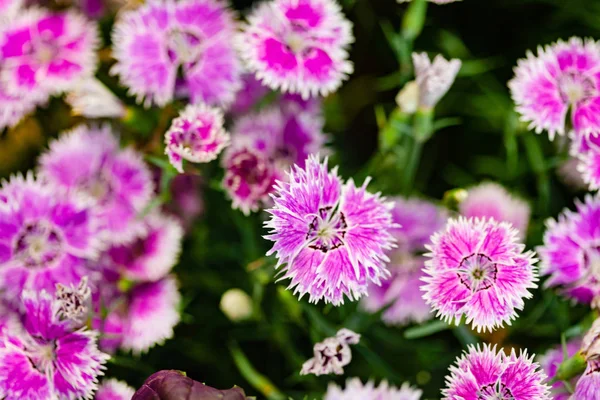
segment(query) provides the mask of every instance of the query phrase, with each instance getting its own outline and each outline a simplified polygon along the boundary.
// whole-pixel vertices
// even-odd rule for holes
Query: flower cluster
[[[344,374],[343,367],[351,363],[352,355],[349,345],[358,343],[360,339],[360,335],[348,329],[343,328],[337,332],[335,336],[326,338],[325,340],[314,345],[313,352],[315,356],[304,363],[300,372],[301,375],[312,374],[319,376],[333,373],[339,375]]]
[[[329,172],[326,158],[322,163],[315,155],[307,159],[304,169],[296,165],[289,172],[288,181],[277,183],[273,208],[267,210],[272,217],[264,224],[271,232],[266,238],[275,242],[268,254],[275,254],[278,260],[277,267],[283,266],[281,279],[292,279],[289,287],[302,296],[308,293],[310,302],[316,302],[320,300],[337,305],[343,304],[345,296],[352,300],[358,299],[367,292],[369,281],[378,284],[390,274],[384,265],[389,259],[385,252],[392,248],[394,240],[388,229],[394,225],[390,211],[392,204],[384,202],[380,195],[367,192],[366,187],[368,180],[358,188],[351,178],[345,184],[337,174],[337,167]]]
[[[422,391],[412,387],[406,382],[399,388],[389,385],[387,381],[382,381],[379,386],[375,386],[374,382],[370,381],[364,384],[357,378],[352,378],[347,380],[345,389],[343,389],[331,382],[324,398],[326,400],[352,400],[356,399],[369,400],[378,400],[382,399],[389,400],[421,400]]]

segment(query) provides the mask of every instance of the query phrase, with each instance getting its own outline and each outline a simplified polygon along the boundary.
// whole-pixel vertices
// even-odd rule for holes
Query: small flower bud
[[[396,103],[402,112],[408,114],[414,114],[417,110],[419,103],[419,86],[416,81],[410,81],[404,85],[404,87],[400,90],[395,99]]]
[[[452,85],[461,67],[461,61],[457,59],[446,60],[441,55],[437,55],[431,62],[427,54],[423,53],[413,53],[412,55],[416,78],[419,89],[419,107],[425,109],[432,109],[446,93]]]
[[[231,321],[236,322],[245,320],[251,317],[253,311],[252,300],[245,292],[240,289],[230,289],[223,294],[220,303],[220,309]]]

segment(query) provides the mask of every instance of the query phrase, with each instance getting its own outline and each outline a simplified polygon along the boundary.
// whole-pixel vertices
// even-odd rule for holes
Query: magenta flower
[[[566,209],[556,220],[548,220],[544,239],[544,244],[537,249],[541,259],[541,264],[540,268],[542,275],[551,275],[545,283],[545,287],[559,287],[564,295],[581,303],[590,304],[595,296],[600,295],[600,250],[597,245],[600,235],[596,228],[600,222],[600,197],[587,195],[583,203],[576,201],[576,213]]]
[[[496,183],[488,182],[477,185],[469,189],[467,198],[459,204],[459,212],[466,217],[471,217],[492,218],[498,221],[503,221],[511,223],[519,232],[519,237],[524,237],[527,231],[530,215],[530,207],[526,202],[512,195],[502,186]]]
[[[598,93],[600,86],[600,75],[596,72],[600,65],[600,53],[596,42],[573,37],[567,42],[559,41],[544,48],[539,47],[537,57],[528,51],[527,58],[519,61],[515,71],[515,78],[508,83],[522,120],[527,121],[537,133],[546,130],[552,140],[556,133],[562,135],[567,132],[566,119],[569,110],[571,117],[570,125],[578,135],[587,135],[600,131],[600,97]]]
[[[192,227],[197,218],[203,214],[205,208],[202,194],[203,186],[203,180],[201,176],[193,174],[183,174],[179,174],[172,179],[170,187],[171,193],[171,201],[165,205],[165,211],[174,216],[180,223],[183,227],[185,231],[189,231]]]
[[[552,380],[556,375],[559,365],[564,361],[562,345],[550,350],[539,359],[539,363],[543,371],[548,377],[548,381]],[[554,400],[569,400],[571,395],[562,381],[556,381],[551,388],[551,393]],[[568,342],[566,348],[568,357],[573,357],[579,350],[581,343],[581,339],[575,339]],[[580,377],[577,377],[573,379],[575,381]],[[573,386],[576,382],[572,382]]]
[[[0,79],[3,83],[8,94],[18,96],[22,93],[33,92],[46,92],[52,94],[57,94],[69,89],[81,78],[90,76],[94,74],[97,62],[96,51],[99,41],[96,25],[73,11],[53,13],[36,8],[20,13],[19,17],[11,19],[0,35]]]
[[[364,384],[357,378],[351,378],[346,381],[346,386],[344,390],[333,383],[329,384],[324,400],[353,400],[357,399],[364,400],[378,400],[382,399],[389,400],[421,400],[422,390],[411,387],[407,381],[399,388],[389,385],[387,381],[382,381],[379,386],[375,386],[374,382],[370,381]]]
[[[232,13],[223,2],[215,0],[185,0],[177,2],[172,0],[153,0],[134,10],[124,12],[116,22],[112,37],[114,45],[114,54],[117,62],[110,72],[120,76],[121,81],[138,100],[148,106],[153,103],[159,106],[164,106],[178,94],[189,97],[192,103],[204,102],[213,105],[225,106],[233,101],[236,92],[241,86],[241,67],[232,43],[232,39],[236,29]],[[179,80],[177,74],[181,67],[184,76]]]
[[[35,181],[31,174],[26,177],[16,176],[4,183],[0,189],[0,197],[4,197],[5,203],[0,202],[0,287],[6,300],[12,303],[18,300],[23,289],[54,291],[55,283],[77,284],[86,273],[86,265],[88,261],[96,258],[103,244],[99,239],[99,219],[93,209],[93,204],[73,194],[66,193],[58,188]]]
[[[268,210],[272,218],[264,224],[270,231],[266,238],[276,243],[266,255],[276,254],[277,268],[282,267],[282,279],[291,279],[289,287],[302,296],[308,293],[310,302],[324,301],[336,305],[343,304],[345,295],[353,302],[366,293],[369,282],[380,284],[382,279],[390,276],[384,265],[389,260],[385,252],[393,247],[394,240],[388,229],[394,227],[390,211],[392,204],[384,201],[378,193],[374,195],[366,191],[368,180],[358,188],[352,179],[344,184],[337,174],[337,167],[328,172],[327,158],[321,163],[317,156],[310,156],[306,162],[305,169],[295,165],[288,173],[289,181],[277,183],[273,197],[274,207]]]
[[[299,93],[304,98],[311,96],[326,95],[337,90],[341,84],[353,71],[353,67],[348,58],[348,47],[353,41],[351,24],[343,15],[340,7],[335,0],[272,0],[259,5],[248,17],[248,24],[243,27],[243,33],[238,36],[238,46],[242,58],[250,70],[266,85],[274,89],[280,89],[284,92]]]
[[[265,86],[258,80],[257,80],[253,74],[246,74],[242,76],[242,82],[243,84],[241,90],[236,94],[234,103],[231,106],[229,110],[233,115],[242,115],[252,110],[269,91],[269,88]]]
[[[368,311],[374,313],[391,304],[382,315],[382,320],[389,325],[405,325],[412,322],[421,323],[432,317],[430,306],[424,300],[420,288],[422,279],[425,275],[423,271],[424,265],[424,258],[415,256],[396,250],[390,254],[391,261],[388,267],[391,273],[391,277],[383,282],[380,286],[374,285],[369,286],[368,296],[363,298],[362,305]]]
[[[589,361],[586,369],[581,377],[576,384],[575,391],[572,398],[574,400],[580,400],[597,399],[600,395],[600,360],[592,360]]]
[[[95,400],[131,400],[135,392],[133,388],[129,386],[125,383],[114,379],[109,379],[103,381],[95,395]]]
[[[229,145],[229,134],[223,129],[224,121],[222,112],[218,109],[201,104],[199,105],[188,105],[172,123],[170,128],[165,134],[166,153],[172,165],[176,168],[178,172],[183,173],[182,159],[196,163],[205,163],[214,160],[225,146]]]
[[[37,105],[41,105],[46,102],[49,96],[44,92],[24,92],[17,94],[8,94],[5,89],[4,85],[0,81],[0,131],[8,127],[9,128],[16,126],[26,115],[34,111]]]
[[[445,400],[511,399],[528,400],[551,400],[548,386],[544,382],[547,376],[539,368],[539,364],[533,361],[533,357],[528,357],[527,352],[522,350],[518,357],[514,350],[508,355],[501,351],[497,352],[496,347],[484,344],[483,348],[470,345],[467,352],[457,360],[456,366],[450,366],[451,375],[446,378],[447,387],[442,391]]]
[[[524,300],[532,296],[528,289],[536,288],[537,275],[533,265],[536,260],[533,252],[524,252],[524,245],[519,243],[517,239],[518,232],[507,223],[503,222],[499,223],[492,219],[477,219],[460,217],[459,219],[450,219],[445,229],[431,236],[432,244],[427,246],[430,253],[425,255],[430,258],[426,263],[423,291],[423,297],[444,321],[459,323],[462,316],[466,316],[466,323],[470,324],[479,331],[493,330],[516,318],[516,310],[523,310]]]
[[[143,224],[144,234],[125,244],[115,245],[106,251],[106,259],[107,268],[117,271],[125,278],[136,281],[156,281],[168,274],[177,261],[181,250],[181,244],[183,233],[182,226],[173,218],[162,214],[154,213],[145,218]]]
[[[137,215],[149,202],[153,194],[153,182],[150,172],[141,155],[131,148],[120,150],[118,141],[107,125],[101,128],[91,128],[79,126],[50,144],[50,150],[40,158],[40,174],[45,180],[71,191],[81,192],[94,199],[103,221],[102,226],[108,233],[108,238],[113,242],[121,242],[130,238],[137,233],[138,224],[133,223]]]
[[[69,321],[60,318],[58,302],[44,290],[39,293],[25,292],[23,296],[24,314],[24,329],[7,332],[0,339],[0,392],[5,400],[38,399],[62,399],[91,398],[97,387],[97,378],[103,374],[104,365],[109,357],[97,349],[97,332],[83,329],[72,330]]]
[[[391,230],[392,234],[396,239],[398,243],[398,249],[407,253],[416,252],[423,252],[425,249],[425,244],[429,243],[430,236],[435,232],[444,227],[448,218],[448,212],[442,208],[428,201],[416,198],[412,198],[408,199],[400,197],[392,198],[394,205],[392,213],[393,222],[399,226]]]

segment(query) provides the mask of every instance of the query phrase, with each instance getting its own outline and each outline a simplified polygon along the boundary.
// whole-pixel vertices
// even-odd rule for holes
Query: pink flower
[[[483,348],[470,345],[467,352],[457,360],[456,366],[450,366],[451,375],[446,378],[447,386],[442,392],[445,400],[509,399],[530,400],[551,400],[548,386],[544,383],[546,376],[539,368],[539,364],[533,362],[533,357],[528,357],[527,352],[523,350],[518,357],[513,349],[508,356],[503,352],[497,352],[496,348],[489,345],[483,345]]]
[[[405,325],[412,322],[421,323],[432,317],[430,306],[424,300],[420,288],[422,279],[425,275],[423,271],[424,265],[424,258],[411,255],[398,250],[390,254],[391,261],[388,267],[391,273],[391,277],[383,282],[380,286],[374,285],[369,286],[368,296],[362,299],[362,304],[366,310],[374,313],[389,305],[388,309],[382,313],[382,320],[389,325]]]
[[[272,218],[264,224],[270,231],[266,238],[275,243],[267,255],[275,254],[278,260],[276,268],[282,267],[282,279],[292,279],[289,287],[302,296],[308,293],[310,302],[316,302],[320,300],[337,305],[343,304],[345,295],[353,301],[366,294],[369,281],[380,285],[382,279],[390,276],[384,264],[389,260],[386,253],[393,245],[394,241],[388,229],[394,227],[390,211],[392,204],[384,202],[378,193],[374,195],[366,191],[367,180],[358,188],[351,178],[345,185],[337,174],[337,167],[328,172],[327,158],[321,163],[317,156],[310,156],[304,169],[296,165],[289,172],[287,181],[277,183],[273,197],[274,207],[268,210]]]
[[[114,54],[117,62],[110,72],[120,76],[121,81],[138,100],[148,106],[153,103],[159,106],[164,106],[174,98],[177,92],[190,98],[192,103],[204,102],[208,104],[224,106],[232,102],[237,91],[241,86],[241,67],[231,41],[236,30],[232,12],[226,8],[224,2],[216,0],[185,0],[177,2],[173,0],[151,0],[135,10],[124,12],[116,22],[112,37],[114,45]],[[177,74],[181,67],[184,76],[179,81]]]
[[[559,287],[564,295],[581,303],[590,304],[595,296],[600,295],[600,250],[597,244],[600,237],[600,232],[596,228],[600,222],[600,197],[588,195],[583,203],[576,201],[576,213],[566,209],[556,220],[549,219],[544,237],[544,244],[537,249],[541,259],[541,264],[540,268],[542,275],[551,275],[545,283],[545,287]]]
[[[426,263],[423,291],[423,297],[444,321],[455,321],[458,325],[462,316],[478,331],[492,330],[516,318],[516,310],[523,310],[524,299],[532,296],[528,289],[536,288],[536,272],[533,266],[536,260],[533,252],[524,252],[524,245],[517,241],[517,231],[504,221],[499,223],[492,219],[477,219],[460,217],[459,219],[450,219],[445,229],[433,235],[431,245],[426,246],[431,252],[425,255],[430,258]]]
[[[95,400],[131,400],[136,390],[129,386],[125,383],[114,379],[109,379],[103,381],[95,395]]]
[[[78,284],[81,278],[87,274],[86,266],[90,260],[96,259],[104,244],[99,240],[100,232],[100,221],[92,203],[73,193],[68,193],[51,185],[47,185],[35,180],[31,174],[26,177],[16,176],[4,183],[0,189],[0,197],[4,197],[5,202],[0,202],[0,288],[5,299],[12,303],[18,300],[23,289],[54,291],[55,283]]]
[[[564,360],[564,354],[562,346],[558,346],[555,348],[550,350],[539,359],[539,363],[543,371],[548,377],[548,381],[552,380],[556,375],[559,366]],[[562,381],[556,381],[551,388],[551,393],[554,400],[569,400],[571,395]],[[567,357],[573,357],[578,352],[581,344],[581,339],[573,339],[567,343]],[[578,378],[577,376],[574,380],[575,382]]]
[[[593,360],[589,361],[586,369],[576,385],[572,399],[577,400],[582,399],[580,400],[597,399],[600,395],[600,360]]]
[[[40,174],[46,180],[72,192],[82,193],[94,200],[99,213],[102,218],[102,226],[108,233],[108,238],[112,242],[121,242],[129,239],[137,233],[138,224],[133,223],[138,213],[146,207],[152,197],[154,188],[150,172],[141,155],[131,148],[120,150],[117,138],[107,125],[100,128],[89,128],[85,126],[79,126],[51,143],[49,151],[40,157]]]
[[[346,381],[346,388],[342,389],[333,383],[329,384],[324,400],[413,400],[417,400],[421,399],[422,391],[418,389],[411,387],[407,381],[399,388],[389,385],[387,381],[382,381],[379,386],[375,386],[374,382],[370,381],[364,384],[357,378],[351,378]]]
[[[49,97],[45,92],[28,92],[24,91],[18,94],[9,94],[6,90],[5,86],[0,80],[0,131],[8,127],[9,128],[16,126],[26,115],[33,112],[37,106],[45,103]],[[0,70],[2,63],[0,59]]]
[[[340,7],[335,0],[272,0],[261,4],[248,16],[248,24],[243,27],[243,32],[238,38],[238,46],[242,58],[250,70],[266,85],[274,89],[280,89],[284,92],[299,93],[304,99],[310,96],[325,95],[335,91],[354,69],[348,58],[348,47],[353,41],[351,24],[343,15]]]
[[[496,183],[489,182],[478,185],[469,189],[467,198],[459,204],[459,212],[466,217],[474,217],[493,218],[497,221],[503,221],[511,223],[519,232],[519,237],[524,237],[527,231],[530,215],[530,207],[526,202],[512,195],[502,186]]]
[[[103,374],[104,365],[109,357],[97,349],[97,332],[84,329],[73,330],[69,320],[60,318],[60,303],[45,291],[39,293],[25,292],[23,296],[24,314],[24,328],[10,331],[0,338],[0,392],[5,400],[38,399],[42,400],[59,399],[91,398],[97,387],[97,378]]]
[[[305,362],[300,373],[302,375],[313,374],[317,376],[330,374],[334,373],[341,376],[344,372],[342,368],[351,362],[352,356],[349,345],[359,343],[360,339],[360,335],[348,329],[344,328],[338,331],[335,336],[326,338],[325,340],[314,345],[313,352],[314,356]]]
[[[188,105],[172,123],[170,128],[165,134],[166,153],[171,163],[179,172],[183,173],[182,159],[196,163],[205,163],[214,160],[225,146],[229,145],[229,134],[223,129],[224,121],[223,113],[218,109],[201,104],[199,105]]]
[[[520,60],[515,70],[515,78],[508,83],[522,120],[530,122],[530,127],[539,133],[543,130],[547,130],[551,140],[557,134],[564,135],[567,130],[565,120],[569,111],[571,118],[570,124],[577,135],[587,135],[600,131],[600,94],[600,75],[597,70],[600,66],[600,54],[597,42],[573,37],[567,42],[559,41],[544,48],[539,47],[537,57],[528,51],[526,59]]]
[[[11,19],[0,35],[0,79],[3,83],[8,94],[18,96],[25,92],[46,92],[52,94],[58,94],[73,87],[79,79],[93,75],[95,71],[97,61],[96,52],[99,42],[96,24],[71,11],[52,13],[35,8],[19,14],[18,18]]]
[[[257,80],[253,74],[245,74],[242,78],[243,85],[241,90],[236,95],[235,101],[231,106],[229,110],[233,115],[242,115],[252,110],[267,93],[269,93],[269,88],[265,86],[258,80]]]

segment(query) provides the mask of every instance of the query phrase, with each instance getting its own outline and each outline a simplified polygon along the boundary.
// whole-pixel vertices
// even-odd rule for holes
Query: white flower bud
[[[240,289],[228,289],[223,295],[220,302],[220,309],[231,321],[236,322],[245,320],[251,317],[253,311],[252,300],[249,295]]]

